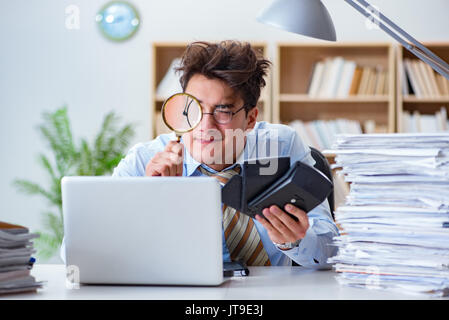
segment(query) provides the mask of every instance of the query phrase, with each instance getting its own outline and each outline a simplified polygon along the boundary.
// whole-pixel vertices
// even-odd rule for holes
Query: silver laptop
[[[65,177],[62,180],[62,193],[66,257],[66,266],[77,266],[80,283],[101,284],[217,285],[223,283],[222,232],[221,189],[216,179],[208,177]]]

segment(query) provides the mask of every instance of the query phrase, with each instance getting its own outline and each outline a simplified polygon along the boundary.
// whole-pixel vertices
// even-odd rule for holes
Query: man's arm
[[[256,220],[260,222],[267,231],[269,236],[273,243],[283,244],[286,243],[293,243],[299,240],[299,245],[291,249],[279,249],[291,259],[302,266],[314,268],[328,268],[327,259],[336,254],[336,248],[331,245],[333,237],[338,235],[338,230],[329,213],[327,198],[324,202],[307,214],[302,210],[292,205],[287,205],[283,210],[276,206],[272,206],[263,210],[263,213],[266,219],[256,216]],[[286,212],[296,217],[298,222],[291,218]]]
[[[327,199],[318,206],[307,214],[309,221],[309,227],[304,237],[296,248],[282,252],[285,254],[298,264],[305,267],[321,269],[328,269],[332,266],[327,263],[328,258],[335,255],[337,251],[336,247],[332,245],[333,238],[340,233],[331,216]]]
[[[338,235],[338,229],[333,220],[329,207],[327,198],[322,203],[307,214],[298,208],[279,208],[275,206],[269,208],[265,208],[262,212],[267,219],[260,218],[256,218],[265,228],[271,241],[278,244],[291,243],[300,240],[299,245],[292,249],[285,250],[279,249],[297,263],[305,267],[324,268],[330,268],[326,262],[328,257],[333,256],[336,252],[336,248],[331,246],[333,237]],[[289,128],[281,127],[280,136],[284,137],[289,136],[288,143],[281,146],[280,153],[281,156],[289,156],[291,160],[291,164],[300,161],[311,166],[315,166],[315,161],[311,155],[310,148],[304,144],[298,134],[293,130]],[[296,221],[289,216],[287,212],[297,217],[298,221]]]
[[[115,177],[138,176],[145,176],[146,172],[147,166],[152,159],[160,152],[163,152],[170,140],[172,140],[171,134],[164,134],[159,136],[155,139],[145,143],[139,143],[134,146],[129,150],[127,154],[120,162],[114,170],[112,176]]]

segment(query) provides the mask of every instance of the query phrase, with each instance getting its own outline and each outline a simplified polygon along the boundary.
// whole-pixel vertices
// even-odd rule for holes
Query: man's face
[[[247,116],[244,109],[235,114],[230,122],[225,124],[221,124],[216,122],[212,114],[204,114],[200,123],[195,129],[183,135],[183,139],[185,146],[194,159],[199,162],[203,163],[216,170],[219,171],[233,164],[244,148],[246,142],[245,133],[254,128],[258,111],[256,107],[249,111]],[[200,74],[193,75],[187,85],[185,92],[194,96],[201,104],[203,113],[213,113],[215,109],[223,111],[237,112],[244,104],[240,96],[233,91],[225,82],[217,79],[210,79]]]

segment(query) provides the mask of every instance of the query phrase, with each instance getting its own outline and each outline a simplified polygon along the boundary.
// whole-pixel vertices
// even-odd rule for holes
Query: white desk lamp
[[[323,3],[319,0],[275,0],[271,5],[264,9],[257,18],[258,21],[273,26],[295,33],[324,40],[332,41],[336,41],[336,34],[332,19]],[[417,57],[429,65],[440,74],[449,80],[449,65],[443,60],[377,10],[365,0],[343,0],[346,2],[377,25],[384,31],[400,43]]]

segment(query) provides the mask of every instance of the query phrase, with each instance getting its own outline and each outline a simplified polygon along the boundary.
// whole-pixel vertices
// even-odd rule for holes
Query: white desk
[[[31,273],[39,281],[47,281],[46,285],[36,293],[25,293],[5,296],[0,299],[103,299],[188,300],[257,300],[261,299],[270,300],[298,300],[303,299],[312,300],[345,299],[349,300],[406,299],[430,299],[424,295],[417,296],[406,294],[401,294],[375,290],[352,288],[339,285],[335,278],[336,273],[332,271],[316,271],[295,267],[250,267],[250,277],[235,277],[228,280],[220,286],[216,287],[162,286],[113,286],[81,285],[79,289],[70,289],[66,288],[65,265],[35,265]]]

